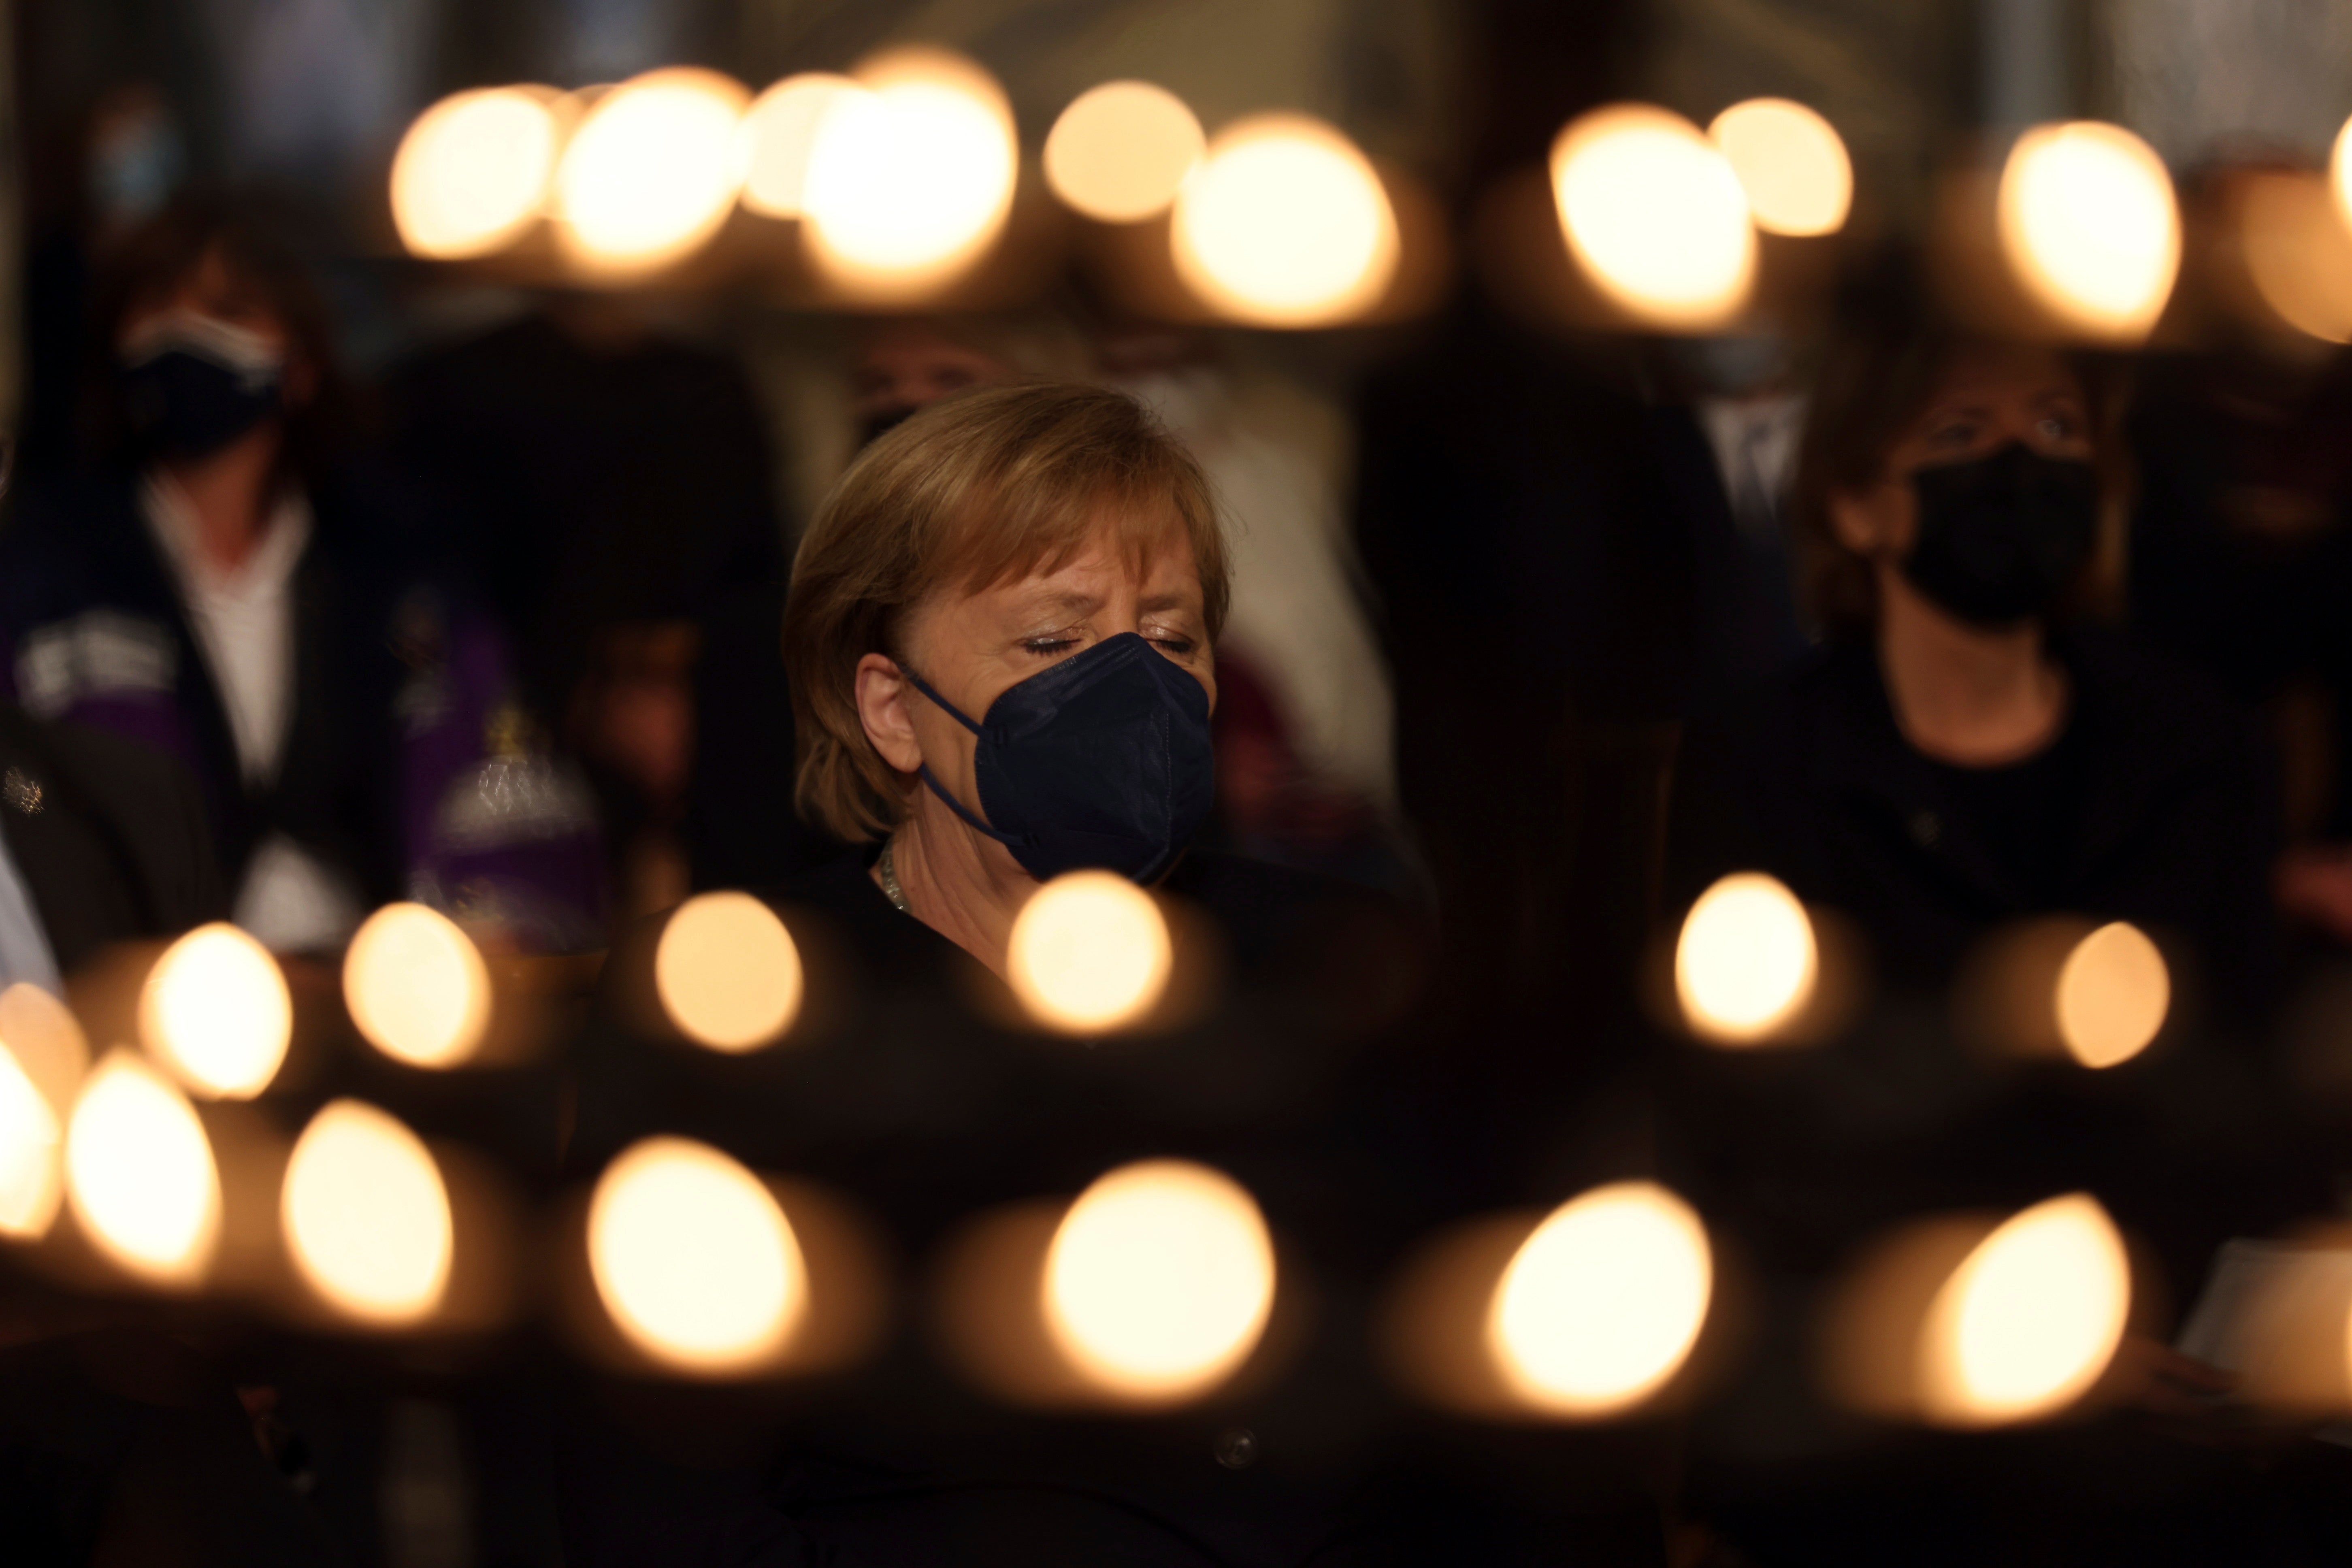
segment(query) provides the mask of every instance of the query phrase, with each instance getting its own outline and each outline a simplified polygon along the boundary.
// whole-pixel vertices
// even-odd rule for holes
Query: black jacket
[[[172,935],[225,913],[226,902],[206,829],[203,802],[190,775],[172,759],[136,742],[85,725],[40,723],[12,704],[0,704],[0,837],[26,885],[61,970],[69,973],[102,947],[116,942]]]
[[[1803,899],[1839,910],[1860,926],[1883,982],[1941,989],[1975,943],[2004,921],[2047,911],[2128,920],[2194,953],[2220,1005],[2248,1018],[2265,1011],[2273,977],[2274,930],[2268,888],[2278,828],[2269,768],[2249,721],[2205,679],[2095,633],[2064,637],[2053,648],[2072,676],[2069,743],[2079,748],[2081,826],[2039,891],[2019,885],[1949,783],[1949,772],[1915,750],[1898,731],[1873,649],[1860,642],[1837,642],[1722,721],[1693,726],[1678,771],[1670,830],[1669,907],[1679,910],[1717,877],[1740,868],[1770,871]]]

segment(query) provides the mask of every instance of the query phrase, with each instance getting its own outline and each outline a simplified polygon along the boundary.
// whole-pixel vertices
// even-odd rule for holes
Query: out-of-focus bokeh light
[[[60,1000],[35,984],[19,982],[0,992],[0,1043],[13,1055],[20,1069],[47,1100],[58,1121],[68,1114],[89,1063],[89,1047],[79,1020]]]
[[[1600,1187],[1566,1204],[1546,1218],[1514,1256],[1496,1286],[1486,1325],[1489,1348],[1511,1385],[1529,1403],[1549,1414],[1590,1418],[1626,1411],[1654,1394],[1683,1367],[1696,1342],[1712,1300],[1714,1266],[1706,1229],[1695,1213],[1677,1195],[1652,1183],[1636,1181]]]
[[[720,1151],[690,1140],[663,1136],[641,1141],[617,1157],[600,1178],[590,1204],[588,1253],[597,1292],[615,1325],[637,1349],[673,1371],[712,1376],[751,1371],[777,1355],[805,1312],[808,1287],[799,1242],[774,1195],[755,1175]]]
[[[2124,1337],[2132,1296],[2125,1244],[2104,1209],[2086,1194],[2052,1199],[2011,1217],[1973,1250],[1944,1286],[1928,1311],[1920,1343],[1922,1410],[1932,1419],[1954,1426],[1991,1426],[2027,1421],[2058,1413],[2080,1399],[2102,1376]]]
[[[395,155],[391,176],[392,214],[404,246],[415,256],[459,260],[490,254],[513,243],[543,212],[562,140],[562,127],[549,90],[523,86],[461,91],[431,106],[409,127]]]
[[[1047,1252],[1043,1295],[1049,1329],[1069,1363],[1108,1394],[1141,1402],[1174,1402],[1207,1393],[1230,1377],[1258,1344],[1272,1310],[1276,1284],[1274,1249],[1259,1208],[1246,1190],[1217,1171],[1182,1161],[1150,1161],[1125,1166],[1100,1178],[1069,1208]]]
[[[1662,108],[1628,104],[1597,109],[1570,122],[1554,142],[1549,166],[1557,213],[1570,249],[1607,297],[1641,324],[1672,331],[1706,331],[1723,327],[1746,305],[1754,279],[1757,251],[1755,227],[1746,194],[1729,159],[1692,123]]]
[[[211,1262],[221,1226],[222,1196],[217,1167],[209,1139],[193,1107],[179,1089],[131,1052],[117,1050],[101,1062],[84,1085],[68,1121],[66,1147],[67,1189],[78,1223],[105,1254],[126,1269],[152,1283],[177,1286],[199,1281]]]
[[[1033,895],[1014,921],[1008,949],[1006,979],[1030,1016],[1048,1027],[1073,1034],[1100,1033],[1130,1026],[1150,1014],[1164,992],[1172,965],[1172,945],[1166,921],[1151,895],[1125,879],[1108,871],[1086,870],[1058,876]]]
[[[2068,1050],[2082,1065],[2098,1069],[2118,1065],[2136,1057],[2153,1041],[2165,1022],[2170,1001],[2169,973],[2157,945],[2134,925],[2118,921],[2098,927],[2077,944],[2062,967],[2056,987],[2055,1008],[2060,1035]]]
[[[572,134],[556,170],[553,209],[574,260],[596,271],[643,272],[677,261],[706,242],[724,222],[737,197],[743,174],[740,127],[749,96],[738,82],[714,72],[678,67],[638,76],[595,100]]]
[[[976,261],[997,238],[1010,211],[1019,166],[1012,113],[995,79],[974,62],[940,50],[898,50],[862,66],[855,75],[864,90],[836,95],[821,114],[808,156],[802,201],[816,258],[835,275],[855,285],[884,289],[917,289],[947,280]]]
[[[394,903],[378,910],[358,930],[347,952],[343,970],[344,995],[354,1024],[372,1045],[395,1059],[421,1068],[446,1068],[461,1065],[478,1053],[488,1023],[491,1005],[489,973],[473,939],[446,917],[421,903]]]
[[[1770,233],[1798,237],[1828,236],[1843,227],[1851,205],[1853,184],[1852,163],[1843,142],[1829,121],[1809,107],[1784,98],[1758,98],[1734,104],[1709,124],[1707,135],[1729,161],[1747,196],[1757,227]]]
[[[1685,1018],[1695,1032],[1722,1044],[1742,1046],[1767,1042],[1801,1015],[1813,995],[1819,975],[1819,949],[1811,922],[1800,900],[1778,879],[1760,873],[1737,873],[1719,879],[1695,904],[1684,923],[1675,954],[1675,985]]]
[[[371,1105],[349,1099],[331,1101],[315,1115],[294,1147],[282,1188],[279,1221],[288,1249],[306,1281],[332,1307],[358,1320],[386,1327],[414,1324],[430,1317],[444,1298],[453,1261],[454,1230],[451,1205],[437,1163],[420,1139],[399,1121]]]
[[[1182,283],[1212,309],[1240,322],[1267,327],[1307,328],[1338,324],[1360,316],[1379,303],[1396,273],[1401,249],[1397,219],[1379,174],[1355,144],[1333,127],[1309,117],[1286,113],[1252,116],[1220,132],[1176,197],[1171,232],[1174,262]]]
[[[2352,118],[2347,118],[2333,144],[2329,160],[2328,183],[2340,220],[2348,227],[2352,227]]]
[[[1073,209],[1106,223],[1137,222],[1165,211],[1205,153],[1206,141],[1201,123],[1182,100],[1161,87],[1145,81],[1121,80],[1098,85],[1075,99],[1058,117],[1043,147],[1045,174],[1055,194]]]
[[[2236,207],[2239,247],[2247,275],[2263,302],[2294,329],[2330,343],[2352,342],[2352,229],[2340,204],[2340,187],[2305,172],[2266,170],[2245,174],[2239,183]]]
[[[143,1046],[194,1092],[211,1098],[247,1099],[266,1089],[282,1064],[291,1038],[292,1009],[284,974],[270,953],[247,933],[223,921],[199,927],[172,944],[149,973],[139,1005],[139,1030]]]
[[[772,217],[791,218],[802,216],[809,160],[822,118],[843,94],[861,90],[850,78],[834,73],[808,72],[793,75],[769,87],[753,101],[741,124],[745,178],[740,199],[747,209]]]
[[[698,895],[679,907],[666,923],[655,954],[656,993],[670,1021],[689,1038],[714,1050],[731,1053],[750,1052],[775,1041],[790,1027],[803,1002],[803,974],[798,949],[781,920],[766,905],[750,895],[729,891]]]
[[[2027,291],[2073,333],[2126,344],[2144,338],[2163,312],[2179,269],[2182,245],[2180,219],[2170,178],[2162,162],[2145,142],[2120,126],[2096,121],[2075,121],[2038,127],[2020,137],[2004,167],[1998,193],[1999,229],[2010,265]]]
[[[0,1236],[34,1240],[46,1234],[61,1202],[63,1191],[59,1155],[60,1126],[56,1111],[5,1045],[0,1045]]]

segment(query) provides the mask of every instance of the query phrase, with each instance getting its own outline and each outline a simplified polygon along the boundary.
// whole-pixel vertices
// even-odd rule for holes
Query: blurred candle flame
[[[20,1239],[39,1239],[50,1226],[64,1194],[59,1160],[60,1126],[55,1110],[5,1045],[0,1045],[0,1235]]]
[[[1966,1426],[2013,1424],[2055,1414],[2078,1401],[2102,1376],[2124,1337],[2131,1300],[2129,1266],[2123,1241],[2104,1209],[2086,1194],[2049,1199],[2010,1218],[1976,1247],[1938,1291],[1927,1313],[1920,1338],[1922,1413],[1943,1424]]]
[[[1263,1217],[1249,1192],[1223,1173],[1189,1162],[1160,1159],[1120,1167],[1099,1179],[1073,1205],[1056,1230],[1046,1256],[1043,1301],[1050,1330],[1066,1359],[1087,1379],[1114,1396],[1152,1403],[1172,1403],[1203,1394],[1227,1380],[1257,1346],[1271,1312],[1276,1289],[1276,1256]]]
[[[1402,247],[1396,216],[1378,173],[1353,142],[1329,124],[1301,114],[1253,115],[1221,131],[1177,194],[1171,236],[1176,269],[1184,285],[1213,310],[1244,324],[1281,328],[1330,327],[1360,317],[1381,302],[1397,270]]]
[[[667,1017],[689,1038],[714,1050],[737,1054],[757,1049],[780,1038],[794,1021],[803,996],[803,973],[798,950],[782,921],[761,900],[741,892],[713,892],[691,898],[669,917],[656,950],[655,969],[657,994]]]
[[[553,209],[574,259],[593,272],[641,273],[676,262],[704,244],[722,225],[735,202],[744,174],[740,129],[749,97],[740,85],[717,72],[675,67],[641,75],[597,99],[573,132],[555,172]]]
[[[2266,170],[2248,174],[2237,182],[2235,214],[2238,244],[2246,273],[2263,303],[2292,328],[2329,343],[2352,342],[2352,226],[2342,206],[2342,187],[2306,173]]]
[[[266,1089],[282,1064],[291,1039],[292,1008],[283,973],[267,949],[235,926],[216,921],[191,931],[171,944],[148,976],[139,1002],[138,1029],[142,1044],[193,1091],[211,1099],[249,1099]]]
[[[2077,1061],[2088,1068],[2102,1068],[2119,1065],[2139,1055],[2155,1038],[2165,1022],[2170,1001],[2169,973],[2155,943],[2131,923],[2116,921],[2097,928],[2078,942],[2060,971],[2055,995],[2055,1010],[2061,1038]]]
[[[394,221],[404,245],[414,255],[439,259],[464,259],[490,254],[510,245],[542,214],[562,136],[551,89],[505,87],[458,92],[431,106],[408,128],[395,155],[391,176],[391,201]]]
[[[671,1371],[719,1377],[753,1371],[777,1358],[804,1313],[809,1291],[798,1238],[772,1192],[751,1172],[719,1151],[692,1140],[660,1135],[639,1142],[617,1157],[600,1178],[591,1200],[587,1232],[591,1271],[600,1298],[613,1321],[636,1348]]]
[[[416,1068],[445,1068],[462,1065],[478,1054],[488,1025],[491,1008],[490,980],[483,957],[471,938],[446,917],[422,904],[403,902],[381,908],[362,925],[347,951],[343,969],[344,995],[354,1024],[369,1042],[388,1056]]]
[[[2181,261],[2181,225],[2169,175],[2160,159],[2131,132],[2101,121],[2075,121],[2038,127],[2021,137],[2007,159],[1998,191],[1998,218],[2002,245],[2014,272],[2028,292],[2071,332],[2126,345],[2145,338],[2164,310]]]
[[[117,1264],[150,1283],[183,1287],[201,1279],[211,1261],[221,1226],[222,1197],[218,1171],[209,1139],[189,1101],[180,1090],[134,1055],[120,1048],[102,1061],[83,1086],[68,1121],[66,1148],[67,1189],[78,1223]]]
[[[1664,108],[1622,103],[1592,110],[1565,126],[1551,148],[1550,171],[1557,214],[1570,247],[1606,296],[1639,324],[1668,331],[1706,332],[1725,327],[1745,306],[1752,289],[1758,247],[1748,202],[1731,161],[1694,125]]]
[[[1017,915],[1008,946],[1007,980],[1031,1017],[1049,1027],[1070,1034],[1100,1034],[1131,1026],[1150,1014],[1167,988],[1174,952],[1166,920],[1150,894],[1120,876],[1106,871],[1085,870],[1063,874],[1038,889]]]
[[[920,290],[948,282],[978,260],[997,238],[1011,210],[1019,164],[1011,110],[993,78],[976,63],[940,49],[891,51],[863,65],[854,74],[861,90],[838,92],[823,109],[807,158],[802,205],[817,260],[836,279],[852,286],[887,292]]]
[[[1544,1220],[1512,1258],[1495,1289],[1487,1323],[1488,1348],[1512,1386],[1528,1405],[1548,1414],[1591,1419],[1623,1412],[1649,1398],[1675,1376],[1686,1362],[1705,1322],[1713,1292],[1713,1256],[1703,1224],[1678,1196],[1654,1183],[1635,1181],[1602,1186],[1565,1204]]]
[[[842,94],[861,90],[850,78],[827,72],[805,72],[791,76],[769,87],[753,102],[742,122],[745,175],[741,199],[746,209],[769,216],[790,219],[803,216],[809,160],[823,117]]]
[[[286,1245],[302,1276],[324,1300],[353,1319],[385,1327],[412,1325],[430,1317],[440,1305],[448,1284],[455,1244],[451,1205],[438,1165],[421,1140],[396,1119],[364,1102],[343,1098],[322,1107],[297,1142],[284,1178],[279,1216]]]
[[[1121,80],[1097,85],[1073,100],[1057,119],[1044,145],[1044,169],[1054,192],[1073,209],[1103,222],[1131,224],[1166,211],[1205,153],[1206,140],[1199,121],[1183,100],[1165,89],[1145,81]]]
[[[1729,874],[1706,889],[1685,918],[1675,954],[1675,982],[1685,1017],[1692,1030],[1722,1045],[1745,1046],[1770,1041],[1804,1012],[1814,993],[1820,972],[1819,949],[1811,922],[1801,902],[1776,878],[1751,872]]]
[[[1853,181],[1851,161],[1843,142],[1828,121],[1808,106],[1783,98],[1757,98],[1727,108],[1708,127],[1707,135],[1728,159],[1747,196],[1757,226],[1766,232],[1796,237],[1832,235],[1843,226],[1852,202]]]

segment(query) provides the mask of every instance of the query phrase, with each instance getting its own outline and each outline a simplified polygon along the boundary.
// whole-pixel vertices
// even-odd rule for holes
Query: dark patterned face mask
[[[2095,543],[2098,477],[2088,462],[2048,458],[2013,442],[1984,458],[1918,469],[1911,479],[1917,500],[1918,531],[1913,549],[1902,563],[1903,574],[1923,595],[1960,620],[1992,628],[2046,615],[2084,568]]]
[[[151,450],[173,457],[199,458],[230,444],[280,408],[284,355],[255,333],[215,318],[183,310],[163,318],[139,332],[123,349],[121,372],[125,406],[133,431]]]
[[[1165,874],[1202,824],[1213,802],[1214,772],[1207,695],[1201,683],[1138,635],[1123,632],[1013,685],[997,697],[979,723],[961,712],[911,670],[908,677],[923,694],[974,733],[979,815],[956,800],[925,764],[923,780],[968,826],[1006,846],[1024,869],[1042,880],[1082,867],[1108,868],[1146,884]]]

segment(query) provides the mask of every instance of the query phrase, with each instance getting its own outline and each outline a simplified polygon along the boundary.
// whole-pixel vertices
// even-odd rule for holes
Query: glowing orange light
[[[2069,1051],[2084,1066],[2096,1068],[2116,1066],[2136,1057],[2154,1040],[2168,1016],[2170,995],[2169,973],[2157,945],[2137,928],[2126,922],[2111,922],[2084,936],[2066,960],[2059,976],[2055,1002],[2060,1034]]]
[[[222,1202],[218,1174],[209,1139],[188,1100],[179,1089],[129,1051],[117,1050],[101,1062],[84,1085],[68,1121],[66,1149],[67,1186],[73,1210],[81,1226],[118,1265],[152,1283],[182,1287],[200,1280],[211,1262],[220,1226]]]
[[[1055,121],[1044,148],[1044,169],[1054,192],[1074,209],[1104,222],[1124,223],[1143,220],[1166,210],[1204,154],[1206,141],[1198,120],[1183,100],[1163,88],[1144,81],[1122,80],[1102,84],[1074,99]]]
[[[1852,165],[1845,145],[1829,121],[1811,108],[1786,99],[1759,98],[1735,104],[1719,114],[1708,128],[1708,136],[1729,161],[1747,196],[1758,227],[1774,234],[1805,237],[1832,234],[1843,226],[1851,204],[1853,182]]]
[[[46,1234],[63,1198],[63,1185],[59,1157],[60,1130],[56,1111],[5,1046],[0,1046],[0,1236],[34,1240]]]
[[[275,959],[255,940],[232,925],[216,921],[186,933],[165,952],[147,978],[138,1011],[141,1042],[192,1090],[209,1098],[247,1099],[266,1089],[283,1061],[291,1038],[292,1011],[284,976]]]
[[[1818,947],[1811,921],[1800,901],[1777,879],[1760,873],[1738,873],[1721,879],[1699,899],[1685,920],[1675,952],[1675,984],[1685,1016],[1695,1031],[1725,1045],[1750,1045],[1768,1041],[1801,1014],[1813,994],[1819,973]]]
[[[656,1137],[641,1141],[615,1159],[597,1183],[589,1215],[589,1255],[596,1289],[614,1323],[640,1350],[671,1369],[698,1375],[721,1375],[751,1370],[777,1354],[806,1310],[806,1273],[798,1240],[775,1197],[751,1173],[715,1148],[682,1138]]]
[[[897,50],[860,68],[855,75],[862,90],[836,94],[819,117],[807,160],[802,204],[819,262],[843,279],[869,287],[910,289],[943,282],[975,261],[997,237],[1011,209],[1019,159],[1011,112],[994,79],[974,63],[941,50]]]
[[[1234,320],[1260,326],[1303,328],[1334,325],[1361,315],[1380,301],[1396,273],[1401,244],[1395,215],[1376,171],[1351,141],[1323,121],[1296,114],[1268,114],[1248,118],[1220,132],[1177,195],[1171,231],[1174,261],[1181,279],[1203,302]]]
[[[715,72],[673,68],[642,75],[597,99],[571,137],[556,171],[553,208],[573,258],[594,271],[646,271],[678,260],[706,242],[723,223],[736,198],[743,175],[740,127],[749,96],[740,85]]]
[[[2340,185],[2334,194],[2317,176],[2284,171],[2263,171],[2243,177],[2239,210],[2239,241],[2247,273],[2263,301],[2293,328],[2326,342],[2352,342],[2352,233],[2340,204]]]
[[[1731,163],[1696,126],[1668,110],[1646,105],[1617,105],[1590,111],[1564,127],[1550,151],[1550,173],[1558,214],[1570,247],[1606,295],[1638,322],[1672,331],[1706,331],[1725,326],[1746,304],[1755,274],[1756,243],[1748,202]]]
[[[857,84],[846,77],[823,71],[793,75],[771,86],[754,100],[742,123],[746,175],[741,199],[747,209],[771,216],[786,218],[802,216],[809,158],[822,118],[842,94],[859,90]]]
[[[443,1300],[453,1262],[454,1229],[450,1204],[436,1162],[416,1135],[389,1114],[355,1100],[338,1100],[320,1109],[292,1151],[281,1194],[280,1221],[289,1251],[307,1281],[327,1302],[357,1320],[383,1326],[412,1325],[430,1316]]]
[[[777,1040],[793,1022],[803,999],[803,979],[799,952],[781,920],[761,900],[740,892],[718,892],[697,896],[671,914],[655,953],[656,989],[666,1013],[683,1034],[709,1048],[735,1054],[753,1050]]]
[[[392,1058],[416,1067],[442,1068],[461,1065],[478,1052],[490,1016],[490,983],[483,958],[470,937],[443,915],[419,903],[396,903],[379,910],[358,930],[346,953],[343,973],[344,993],[354,1024],[371,1043]]]
[[[1594,1189],[1554,1211],[1515,1254],[1496,1289],[1487,1323],[1489,1347],[1511,1384],[1533,1406],[1556,1415],[1591,1418],[1628,1410],[1652,1396],[1683,1367],[1696,1342],[1712,1298],[1713,1257],[1703,1224],[1678,1196],[1650,1182],[1626,1182]]]
[[[1044,1300],[1049,1327],[1071,1364],[1106,1391],[1139,1401],[1173,1402],[1204,1394],[1230,1377],[1256,1346],[1271,1311],[1276,1286],[1276,1258],[1263,1218],[1247,1191],[1218,1172],[1184,1161],[1150,1161],[1114,1170],[1092,1184],[1064,1217],[1047,1253]]]
[[[403,137],[390,176],[393,215],[403,243],[415,255],[448,260],[484,256],[511,244],[542,213],[562,137],[551,90],[523,86],[465,91],[443,100],[422,113]]]
[[[1090,870],[1066,873],[1042,887],[1024,905],[1013,926],[1007,957],[1007,981],[1033,1017],[1050,1027],[1072,1034],[1099,1033],[1129,1026],[1148,1015],[1162,995],[1172,966],[1172,945],[1164,918],[1150,894],[1115,873]]]
[[[2028,291],[2073,331],[2117,342],[2137,342],[2152,329],[2168,300],[2181,257],[2181,229],[2171,182],[2164,164],[2146,143],[2121,127],[2096,121],[2076,121],[2039,127],[2019,139],[2001,174],[1998,201],[2000,236],[2012,267]]]
[[[2057,1413],[2079,1400],[2103,1374],[2122,1340],[2130,1305],[2129,1268],[2122,1240],[2103,1208],[2085,1194],[2050,1199],[2011,1218],[1970,1253],[1937,1296],[1923,1331],[1921,1380],[1924,1410],[1933,1419],[1955,1426],[1990,1426],[2030,1420]]]

